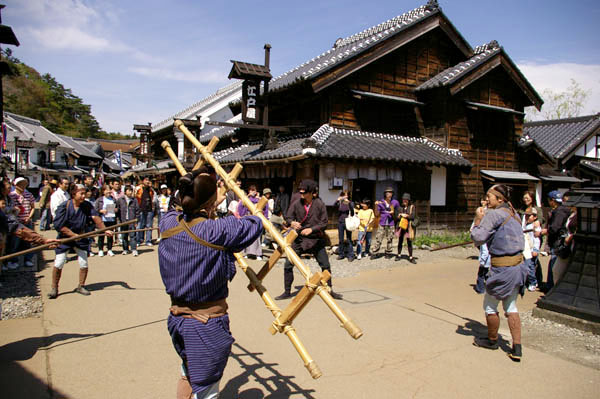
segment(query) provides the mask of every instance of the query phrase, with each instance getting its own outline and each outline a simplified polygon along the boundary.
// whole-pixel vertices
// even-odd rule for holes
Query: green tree
[[[564,91],[558,93],[546,88],[541,94],[544,101],[541,112],[533,107],[528,108],[526,118],[528,120],[551,119],[560,119],[580,116],[581,112],[590,96],[592,91],[583,89],[577,81],[571,78],[571,85]]]

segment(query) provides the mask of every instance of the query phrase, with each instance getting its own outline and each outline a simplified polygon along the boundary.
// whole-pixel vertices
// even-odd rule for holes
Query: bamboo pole
[[[208,151],[212,153],[218,144],[219,140],[219,138],[215,136],[213,136],[207,146]],[[195,164],[192,170],[193,171],[200,169],[203,165],[205,159],[201,156]]]
[[[273,299],[256,275],[252,268],[250,268],[245,259],[238,253],[234,254],[241,269],[243,270],[253,286],[267,307],[276,319],[270,329],[284,333],[289,339],[301,358],[305,366],[313,379],[319,378],[322,374],[320,369],[307,351],[305,347],[300,340],[294,328],[288,323],[278,323],[278,319],[282,313],[275,303]]]
[[[126,225],[137,222],[137,219],[133,219],[133,220],[117,224],[90,232],[63,239],[58,240],[58,242],[47,244],[45,244],[38,246],[25,250],[0,257],[0,262],[4,261],[4,260],[23,255],[47,249],[53,246],[57,246],[66,243],[97,235],[102,234],[107,231]]]
[[[300,340],[294,328],[288,322],[287,324],[277,323],[277,319],[282,313],[275,303],[273,299],[257,277],[252,268],[250,268],[246,261],[240,253],[234,253],[237,262],[248,278],[267,307],[276,319],[272,327],[286,335],[300,356],[305,366],[314,380],[322,376],[322,372],[316,363],[308,353],[306,349]],[[187,173],[180,162],[172,151],[169,155],[182,176]]]
[[[167,141],[163,141],[161,144],[162,148],[164,149],[174,162],[175,166],[179,173],[183,176],[187,173],[183,166],[180,162],[175,162],[175,160],[179,161],[176,155]]]
[[[223,178],[227,187],[235,193],[250,212],[251,214],[260,218],[265,228],[275,240],[280,247],[284,248],[287,257],[290,262],[295,265],[302,274],[307,282],[311,276],[310,269],[304,264],[300,258],[292,248],[285,240],[276,228],[270,223],[245,194],[235,183],[218,162],[185,126],[181,120],[177,120],[173,123],[201,153],[205,159],[215,170],[218,175]],[[317,293],[340,321],[342,325],[354,339],[360,338],[363,334],[359,327],[349,318],[345,314],[333,299],[327,290],[321,290]]]

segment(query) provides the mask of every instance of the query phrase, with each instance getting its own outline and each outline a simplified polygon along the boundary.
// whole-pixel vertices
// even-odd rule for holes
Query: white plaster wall
[[[598,155],[596,149],[597,137],[593,136],[584,144],[583,144],[577,149],[576,154],[578,156],[583,156],[593,158],[600,158],[600,152]]]
[[[322,200],[326,206],[332,206],[335,202],[339,196],[341,189],[329,190],[329,178],[327,178],[325,174],[324,167],[319,167],[319,195]],[[343,189],[347,191],[348,180],[344,177]]]
[[[432,169],[431,181],[430,200],[431,206],[446,206],[446,187],[447,175],[445,167],[441,167],[434,166]]]

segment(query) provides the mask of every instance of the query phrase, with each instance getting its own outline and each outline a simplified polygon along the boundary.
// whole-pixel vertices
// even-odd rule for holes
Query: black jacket
[[[570,215],[570,209],[562,205],[560,205],[551,211],[550,216],[548,222],[548,244],[551,248],[555,248],[559,244],[559,240],[561,231],[565,229],[565,225],[567,220]]]

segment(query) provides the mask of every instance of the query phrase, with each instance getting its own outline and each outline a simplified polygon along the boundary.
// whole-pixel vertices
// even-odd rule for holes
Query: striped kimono
[[[167,292],[174,300],[189,303],[199,303],[216,301],[228,297],[228,282],[232,280],[236,272],[233,252],[240,252],[258,238],[263,231],[260,219],[251,215],[238,219],[233,216],[215,220],[207,220],[190,227],[193,233],[207,242],[228,248],[224,251],[210,248],[196,242],[184,231],[160,241],[158,250],[160,273]],[[228,315],[212,318],[205,324],[195,319],[170,314],[167,323],[174,347],[181,358],[194,394],[200,395],[221,379],[234,341],[230,332]],[[161,220],[159,226],[161,233],[178,225],[179,212],[170,209]]]

